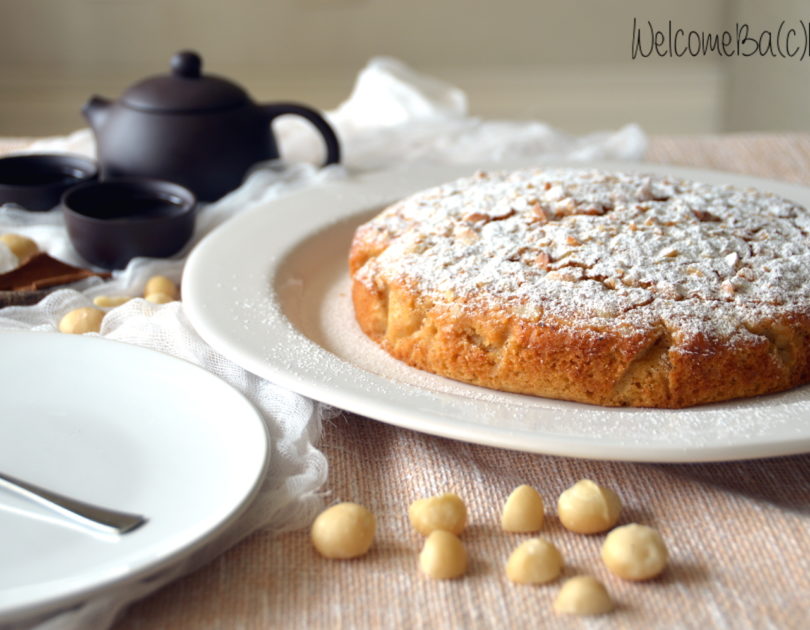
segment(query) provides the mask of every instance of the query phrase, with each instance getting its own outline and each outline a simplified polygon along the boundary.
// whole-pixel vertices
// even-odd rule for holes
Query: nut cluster
[[[94,307],[83,307],[71,310],[62,317],[58,325],[58,331],[69,334],[98,333],[107,310],[117,307],[131,300],[132,296],[113,296],[99,295],[93,299]],[[172,280],[164,276],[157,275],[149,278],[146,283],[143,296],[147,301],[157,304],[164,304],[179,299],[179,288]]]
[[[93,307],[88,306],[74,309],[64,314],[56,326],[61,333],[71,334],[99,333],[107,309],[114,308],[123,304],[130,300],[132,296],[112,296],[100,295],[93,299]],[[156,274],[148,279],[144,288],[143,296],[147,301],[157,304],[162,304],[177,300],[180,294],[178,286],[170,278]],[[35,241],[25,236],[14,233],[2,233],[0,237],[0,244],[6,247],[17,260],[18,267],[39,253],[39,247]]]
[[[666,545],[658,532],[651,527],[633,523],[614,528],[618,522],[621,510],[621,500],[614,491],[584,478],[560,494],[557,504],[557,515],[566,529],[579,534],[595,534],[611,530],[603,542],[601,556],[604,565],[614,575],[625,580],[638,581],[652,579],[664,570],[668,561]],[[463,500],[454,492],[415,500],[408,508],[408,517],[413,528],[426,538],[418,557],[418,567],[423,574],[434,579],[455,579],[464,575],[468,566],[468,554],[461,537],[468,521],[468,510]],[[371,548],[376,529],[376,518],[367,508],[353,503],[339,503],[322,512],[313,523],[311,534],[313,545],[324,557],[346,559],[363,555]],[[515,584],[541,585],[555,581],[563,571],[564,558],[557,546],[540,535],[521,541],[508,557],[505,567],[506,577]],[[554,609],[558,614],[597,615],[612,611],[614,604],[605,586],[591,575],[577,575],[564,582],[554,602]],[[536,489],[528,485],[521,485],[512,492],[504,503],[500,520],[502,531],[523,534],[535,534],[543,528],[545,519],[543,499]]]
[[[442,495],[420,499],[411,504],[408,511],[410,522],[419,533],[427,537],[419,557],[419,565],[422,572],[429,577],[437,579],[451,579],[459,577],[465,573],[467,568],[467,552],[459,537],[467,523],[467,508],[462,499],[454,493],[447,493]]]

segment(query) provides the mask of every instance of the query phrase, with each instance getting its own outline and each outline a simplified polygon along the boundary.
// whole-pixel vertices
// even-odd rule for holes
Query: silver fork
[[[146,518],[140,515],[113,510],[89,504],[48,490],[6,474],[0,473],[0,486],[36,502],[80,524],[108,533],[124,534],[134,530],[146,522]]]

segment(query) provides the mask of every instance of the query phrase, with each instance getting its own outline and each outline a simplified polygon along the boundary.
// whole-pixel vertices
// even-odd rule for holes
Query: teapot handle
[[[341,156],[341,151],[338,139],[333,129],[319,113],[312,109],[306,106],[294,103],[276,103],[264,105],[262,107],[270,122],[278,116],[288,114],[298,115],[306,119],[313,124],[320,133],[325,141],[327,152],[326,159],[324,165],[339,163]]]

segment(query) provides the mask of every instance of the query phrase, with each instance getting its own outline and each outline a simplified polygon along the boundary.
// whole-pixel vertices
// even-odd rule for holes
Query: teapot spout
[[[103,125],[107,117],[112,104],[109,100],[99,96],[92,96],[82,108],[82,114],[87,119],[94,131],[98,131]]]

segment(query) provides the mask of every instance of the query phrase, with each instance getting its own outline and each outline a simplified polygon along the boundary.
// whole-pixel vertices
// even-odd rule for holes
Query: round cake
[[[785,390],[810,381],[810,214],[797,203],[757,190],[705,184],[663,176],[571,169],[530,169],[507,173],[481,173],[416,194],[391,206],[356,230],[349,259],[355,315],[363,331],[393,356],[415,367],[457,380],[499,390],[602,405],[676,408]]]

